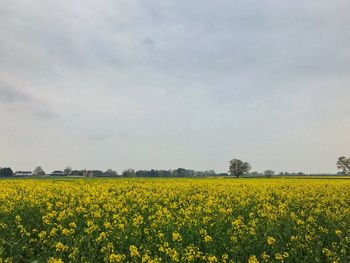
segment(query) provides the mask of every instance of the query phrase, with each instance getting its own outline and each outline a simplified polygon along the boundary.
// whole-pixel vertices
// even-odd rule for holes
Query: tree
[[[246,174],[250,171],[251,167],[249,163],[248,162],[244,162],[238,159],[234,159],[229,162],[229,172],[231,176],[236,176],[237,178]]]
[[[5,168],[0,168],[0,177],[9,177],[13,176],[14,173],[13,173],[12,169],[8,167],[3,167]]]
[[[86,172],[86,169],[85,171],[79,170],[73,170],[70,174],[70,175],[79,176],[84,176],[84,172]]]
[[[342,156],[338,158],[337,165],[337,169],[342,170],[340,171],[344,174],[350,174],[350,157],[348,158],[344,156]]]
[[[134,169],[129,168],[128,170],[123,171],[122,176],[125,177],[135,177],[136,173],[135,173]]]
[[[117,172],[111,169],[108,169],[105,173],[105,175],[109,177],[113,177],[118,176]]]
[[[174,178],[175,177],[186,177],[188,175],[188,171],[186,169],[182,168],[179,168],[173,171]]]
[[[250,176],[254,177],[258,177],[259,175],[260,174],[256,171],[252,171],[254,172],[250,172]]]
[[[34,169],[33,174],[33,175],[40,176],[44,176],[45,174],[45,172],[41,166],[38,166]]]
[[[72,172],[72,168],[69,166],[67,166],[64,170],[64,174],[66,175],[70,175]]]
[[[266,170],[265,172],[264,170],[264,175],[268,178],[270,178],[276,173],[272,170]]]
[[[159,177],[171,177],[171,171],[167,170],[159,170],[158,175],[159,173]]]

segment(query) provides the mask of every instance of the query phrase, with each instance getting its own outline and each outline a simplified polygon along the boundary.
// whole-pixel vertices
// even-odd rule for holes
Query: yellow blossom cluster
[[[0,262],[224,262],[350,262],[350,180],[342,179],[335,180],[329,179],[230,179],[226,178],[200,179],[126,179],[8,180],[0,180]]]

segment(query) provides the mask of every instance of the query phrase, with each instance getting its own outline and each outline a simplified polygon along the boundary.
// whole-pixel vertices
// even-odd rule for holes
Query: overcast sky
[[[119,172],[130,167],[136,169],[170,169],[180,167],[202,170],[213,169],[219,172],[227,171],[229,159],[237,158],[250,162],[254,170],[272,169],[278,171],[335,172],[337,157],[350,154],[350,2],[346,0],[293,1],[225,0],[102,0],[58,1],[36,0],[1,0],[0,8],[0,166],[10,166],[15,170],[32,170],[39,164],[48,172],[69,165],[76,169],[115,169]]]

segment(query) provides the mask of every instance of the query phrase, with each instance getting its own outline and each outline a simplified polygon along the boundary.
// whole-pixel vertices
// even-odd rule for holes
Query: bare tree
[[[264,170],[264,175],[268,178],[270,178],[276,173],[272,170],[266,170],[265,172]]]
[[[248,162],[244,162],[238,159],[234,159],[230,161],[229,166],[229,172],[231,176],[236,176],[237,178],[246,174],[250,171],[251,167],[249,163]]]
[[[118,176],[118,173],[112,169],[109,169],[105,171],[105,174],[108,176],[115,177],[113,176]]]
[[[337,168],[344,174],[350,174],[350,157],[348,158],[344,156],[342,156],[338,158],[337,164]]]
[[[66,175],[70,175],[72,171],[72,168],[69,166],[67,166],[64,170],[64,174]]]
[[[44,176],[45,174],[45,172],[41,166],[38,166],[34,169],[33,174],[33,175],[40,176]]]
[[[136,175],[134,169],[128,168],[130,169],[128,169],[124,171],[123,170],[122,176],[125,177],[134,177]]]

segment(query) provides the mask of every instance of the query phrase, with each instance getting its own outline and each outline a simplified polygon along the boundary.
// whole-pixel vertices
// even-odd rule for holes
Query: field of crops
[[[0,262],[251,262],[350,262],[350,180],[242,179],[105,179],[87,180],[0,180]]]

